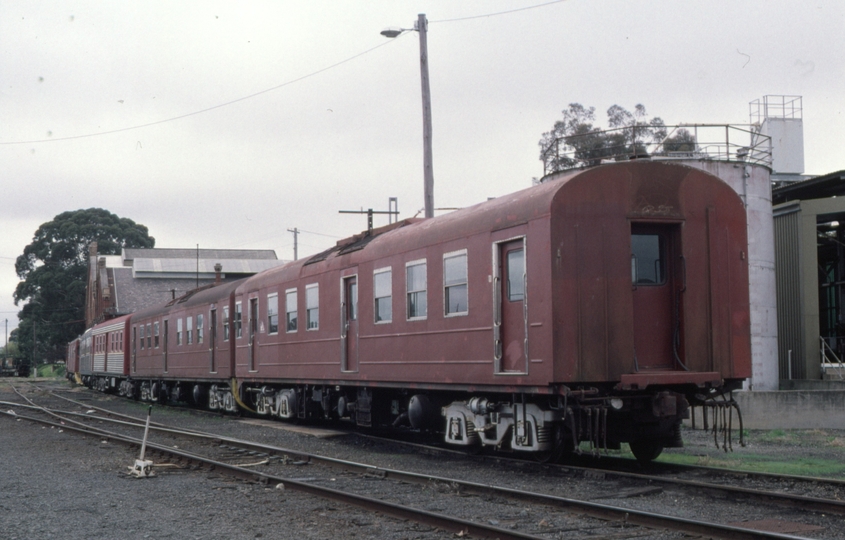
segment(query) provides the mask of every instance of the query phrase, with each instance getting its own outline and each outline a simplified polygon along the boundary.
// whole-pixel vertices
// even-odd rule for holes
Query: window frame
[[[235,312],[233,316],[233,321],[235,333],[235,339],[242,339],[243,335],[243,319],[242,302],[235,302]]]
[[[392,266],[388,266],[377,269],[373,271],[373,290],[374,324],[385,324],[392,323],[393,307],[392,302],[393,298],[392,289]],[[385,275],[386,273],[388,276],[387,285],[389,289],[389,294],[381,296],[378,296],[378,284],[377,280],[379,276]],[[381,299],[389,299],[389,311],[390,317],[388,318],[379,319],[380,311],[378,307]]]
[[[267,322],[268,326],[267,331],[268,335],[277,335],[279,332],[279,320],[278,297],[278,292],[267,294]],[[275,309],[271,309],[273,305],[275,305]],[[275,318],[275,326],[273,323]]]
[[[411,261],[405,263],[405,292],[406,308],[405,313],[407,321],[426,320],[428,311],[427,292],[428,286],[427,259],[424,258]],[[424,289],[409,290],[408,278],[409,268],[421,266],[425,269]],[[411,294],[418,295],[421,293],[424,294],[425,300],[425,313],[422,315],[411,315]]]
[[[667,250],[667,239],[664,234],[657,232],[631,232],[632,272],[632,285],[635,287],[659,287],[667,284],[668,278],[666,274],[667,260],[668,255]],[[655,275],[655,281],[640,281],[639,261],[634,249],[634,236],[643,237],[656,237],[657,241],[657,259],[652,259],[650,266],[659,270],[659,276]],[[643,252],[641,247],[640,253]]]
[[[296,333],[298,330],[298,288],[290,288],[285,291],[286,333]],[[290,304],[291,294],[293,298],[293,310],[290,309]],[[293,325],[291,325],[291,320],[290,313],[294,314],[293,321]]]
[[[305,285],[306,319],[306,331],[314,331],[319,330],[319,282]],[[316,298],[316,304],[314,307],[310,307],[312,298]],[[308,295],[310,291],[316,291],[313,296]],[[312,311],[314,314],[314,320],[312,320]]]
[[[468,254],[467,249],[462,249],[443,254],[443,307],[444,317],[468,316],[469,312],[469,307],[468,266]],[[463,281],[448,284],[446,280],[446,261],[449,259],[457,259],[463,257]],[[465,291],[466,305],[464,310],[458,311],[450,312],[449,295],[449,289],[456,287],[464,287]]]

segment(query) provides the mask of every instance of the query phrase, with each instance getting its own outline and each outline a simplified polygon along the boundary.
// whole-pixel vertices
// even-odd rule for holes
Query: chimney
[[[215,285],[219,285],[221,282],[221,276],[222,266],[219,262],[214,265],[215,275]]]

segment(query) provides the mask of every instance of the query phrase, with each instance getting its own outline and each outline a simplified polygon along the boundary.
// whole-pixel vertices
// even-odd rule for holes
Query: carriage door
[[[357,302],[358,298],[357,287],[357,276],[350,276],[342,279],[341,320],[341,353],[342,357],[341,366],[342,371],[358,372],[358,321]]]
[[[524,238],[495,244],[495,276],[494,283],[497,313],[495,313],[494,336],[495,373],[527,373],[527,320],[525,254]]]
[[[636,365],[641,370],[668,370],[676,368],[675,355],[680,355],[680,294],[683,290],[676,290],[675,273],[683,260],[675,254],[680,252],[677,245],[679,227],[675,225],[649,224],[634,224],[631,229],[631,264],[633,295],[633,328]]]
[[[217,373],[216,359],[217,327],[217,310],[213,308],[210,312],[209,344],[210,356],[210,373]]]
[[[255,360],[256,354],[257,326],[258,320],[258,298],[251,298],[249,301],[249,371],[256,371],[256,364]]]

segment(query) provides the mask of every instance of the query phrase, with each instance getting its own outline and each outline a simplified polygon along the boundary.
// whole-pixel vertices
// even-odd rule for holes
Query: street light
[[[424,194],[425,218],[433,218],[433,176],[432,153],[432,129],[427,43],[427,21],[425,15],[420,13],[413,29],[395,28],[387,28],[380,33],[386,37],[394,38],[407,31],[413,30],[418,32],[420,37],[420,60],[423,114],[424,175]]]

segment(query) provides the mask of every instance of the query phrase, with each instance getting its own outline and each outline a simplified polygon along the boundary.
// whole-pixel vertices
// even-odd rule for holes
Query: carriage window
[[[444,255],[444,294],[445,315],[460,314],[464,314],[468,312],[467,268],[467,255],[465,251],[457,254],[450,254]]]
[[[421,319],[427,317],[427,286],[426,282],[427,274],[427,270],[425,261],[419,262],[409,263],[406,268],[407,298],[407,318],[412,319],[417,318]]]
[[[656,285],[664,283],[665,279],[664,243],[663,236],[656,234],[632,234],[631,240],[632,252],[631,258],[632,272],[632,283],[638,285]]]
[[[180,318],[178,319],[177,320],[177,325],[176,344],[178,345],[182,345],[182,332],[183,322],[181,318]],[[143,329],[142,331],[142,335],[141,337],[143,338]]]
[[[145,327],[143,324],[139,326],[140,348],[142,351],[145,347]],[[97,340],[97,344],[95,344],[95,348],[98,347],[99,340]]]
[[[268,296],[267,300],[268,334],[277,334],[278,332],[279,317],[278,308],[278,295],[274,293],[274,294]]]
[[[152,348],[152,334],[151,323],[146,324],[147,344],[147,348],[150,349]]]
[[[508,251],[506,256],[507,260],[508,280],[508,300],[514,302],[524,300],[525,277],[524,254],[523,249],[515,249],[517,250]]]
[[[376,270],[374,274],[374,302],[375,322],[380,323],[392,322],[392,270],[388,268]]]
[[[286,332],[295,332],[297,329],[297,292],[295,288],[290,290],[286,291]]]
[[[193,317],[186,317],[186,344],[189,345],[193,343]]]
[[[159,343],[160,343],[159,339],[160,335],[160,324],[157,320],[153,325],[154,335],[154,346],[155,348],[159,348]]]
[[[242,306],[241,302],[237,302],[235,305],[234,321],[235,333],[235,337],[239,339],[242,337]]]
[[[203,326],[203,314],[198,314],[197,317],[196,332],[197,336],[197,343],[203,343],[204,331]]]
[[[224,305],[223,312],[223,329],[224,341],[228,341],[230,336],[229,315],[229,307]]]
[[[307,330],[314,330],[319,328],[319,288],[317,284],[306,285],[306,314]]]

